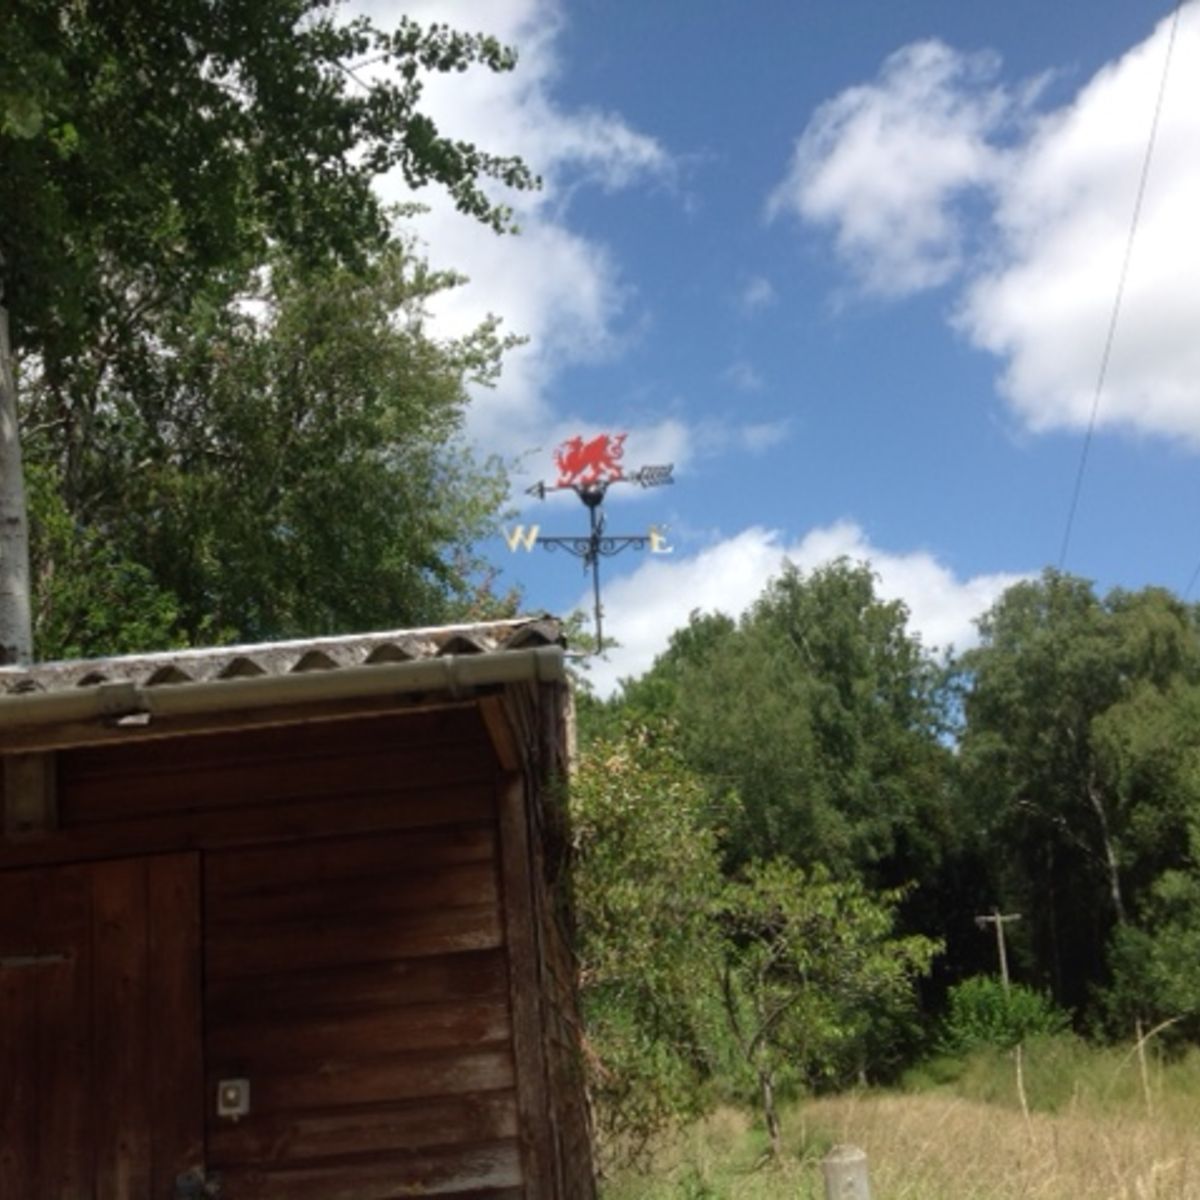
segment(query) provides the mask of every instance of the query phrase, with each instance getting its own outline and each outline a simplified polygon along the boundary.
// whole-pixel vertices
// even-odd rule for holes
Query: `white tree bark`
[[[30,607],[28,529],[23,470],[18,422],[16,388],[9,338],[8,314],[0,291],[0,664],[26,664],[32,661],[32,637]]]

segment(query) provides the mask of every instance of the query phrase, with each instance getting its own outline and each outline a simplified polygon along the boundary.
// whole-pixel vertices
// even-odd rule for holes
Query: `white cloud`
[[[1036,431],[1086,427],[1091,413],[1105,338],[1109,327],[1167,49],[1169,22],[1163,21],[1151,37],[1095,76],[1068,106],[1043,118],[1004,178],[996,211],[999,258],[970,283],[957,320],[969,340],[1005,361],[999,388],[1028,427]],[[1200,4],[1183,8],[1163,108],[1098,417],[1098,424],[1176,437],[1200,447],[1200,239],[1195,234],[1200,198]]]
[[[900,295],[943,284],[957,273],[963,252],[964,222],[955,205],[966,190],[991,183],[1000,171],[1002,155],[989,139],[1015,111],[1012,95],[993,83],[1000,63],[992,54],[962,55],[937,40],[907,45],[886,59],[877,81],[848,89],[818,108],[796,144],[789,173],[768,199],[768,214],[790,213],[805,221],[833,227],[836,248],[868,293]]]
[[[572,191],[583,185],[617,188],[641,184],[658,186],[672,177],[673,161],[658,141],[630,127],[618,114],[561,108],[553,95],[560,70],[558,42],[564,19],[558,0],[355,0],[348,10],[368,13],[381,27],[392,28],[401,16],[489,33],[519,49],[517,70],[500,76],[481,68],[429,78],[421,104],[446,135],[473,142],[495,154],[519,154],[544,181],[541,192],[516,194],[488,184],[488,191],[513,206],[521,235],[501,237],[455,211],[448,197],[429,187],[414,197],[431,208],[414,222],[434,266],[454,268],[468,277],[469,284],[434,301],[433,331],[449,336],[466,332],[492,312],[504,316],[504,330],[528,337],[528,344],[510,355],[497,388],[479,391],[468,415],[468,434],[486,448],[514,455],[541,443],[563,415],[556,413],[548,395],[556,374],[568,364],[595,360],[620,351],[628,322],[632,292],[607,246],[570,228],[569,207]],[[380,191],[388,200],[414,199],[397,176],[380,182]]]
[[[1032,119],[1039,81],[1006,88],[996,82],[997,61],[991,56],[964,56],[934,41],[906,47],[888,59],[876,81],[849,89],[819,108],[800,139],[788,177],[770,198],[772,211],[790,211],[812,225],[833,227],[836,248],[865,290],[894,296],[957,279],[961,287],[953,324],[972,344],[1000,359],[999,392],[1029,430],[1083,429],[1089,421],[1167,51],[1172,18],[1167,18],[1142,42],[1097,73],[1068,104]],[[1200,449],[1200,240],[1194,233],[1200,186],[1200,3],[1182,7],[1154,154],[1098,414],[1098,426],[1172,437]],[[975,220],[967,221],[962,199],[975,201]]]
[[[691,610],[721,611],[738,617],[762,592],[769,579],[779,574],[786,558],[806,572],[840,557],[869,562],[878,576],[878,594],[886,599],[901,599],[909,606],[912,627],[930,648],[967,647],[976,641],[975,621],[1008,586],[1027,576],[999,573],[960,579],[926,550],[895,554],[873,546],[856,523],[843,521],[811,531],[799,541],[789,544],[778,531],[755,526],[686,558],[680,552],[648,558],[636,571],[605,586],[605,633],[621,643],[605,660],[594,664],[588,676],[602,695],[611,694],[620,678],[640,675],[666,646],[671,632],[686,623]],[[590,613],[591,595],[581,596],[578,607]]]
[[[739,306],[745,314],[750,314],[772,305],[776,302],[778,298],[776,290],[769,279],[760,275],[754,275],[747,280],[740,293],[738,299]]]

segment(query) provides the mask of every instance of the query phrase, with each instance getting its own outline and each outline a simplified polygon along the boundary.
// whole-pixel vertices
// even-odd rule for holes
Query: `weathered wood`
[[[551,1107],[548,1093],[543,1041],[540,958],[530,872],[530,852],[523,776],[510,774],[498,787],[500,834],[500,866],[510,974],[514,1053],[517,1066],[518,1103],[521,1120],[521,1161],[528,1200],[541,1200],[552,1195],[553,1164],[550,1122]]]
[[[520,1196],[520,1156],[515,1142],[507,1140],[465,1148],[460,1147],[280,1169],[229,1168],[224,1172],[225,1194],[233,1200],[244,1197],[256,1200],[394,1200],[417,1196],[449,1196],[470,1197],[474,1200],[498,1200],[498,1196]]]
[[[31,1036],[37,1011],[37,968],[0,969],[0,1197],[22,1197],[35,1195],[36,1177],[37,1083],[36,1038]],[[0,956],[36,954],[37,872],[0,874]]]
[[[210,1135],[210,1150],[214,1161],[284,1164],[337,1156],[386,1155],[400,1147],[412,1150],[461,1145],[514,1138],[517,1133],[516,1100],[512,1090],[464,1096],[437,1097],[385,1106],[345,1108],[319,1112],[282,1112],[218,1128]]]
[[[307,1109],[334,1111],[344,1106],[382,1104],[417,1098],[458,1095],[513,1087],[515,1076],[510,1044],[471,1050],[423,1051],[394,1055],[385,1048],[374,1047],[363,1057],[344,1052],[323,1059],[315,1071],[307,1064],[289,1064],[253,1080],[252,1116]],[[227,1064],[209,1062],[206,1094],[214,1094],[218,1080],[228,1076]],[[209,1131],[219,1126],[210,1110]]]
[[[439,864],[409,868],[401,874],[379,868],[361,873],[352,880],[338,880],[333,887],[323,878],[227,897],[210,919],[210,928],[220,934],[222,926],[276,923],[282,931],[294,923],[359,918],[370,920],[395,914],[443,910],[484,905],[498,910],[497,884],[493,862],[485,861],[462,864]]]
[[[0,868],[74,861],[107,859],[134,854],[168,853],[186,849],[205,849],[281,843],[326,837],[333,823],[341,834],[362,834],[483,820],[492,817],[495,802],[490,787],[470,785],[433,793],[385,794],[363,798],[318,799],[295,804],[273,804],[193,813],[162,818],[150,815],[134,820],[60,831],[54,838],[18,845],[0,844]]]
[[[149,1049],[147,1089],[153,1120],[152,1184],[154,1197],[170,1197],[177,1176],[204,1166],[204,1081],[202,1051],[200,883],[199,860],[197,855],[176,855],[147,860],[148,983],[147,1005]]]
[[[245,732],[223,731],[180,739],[118,744],[77,749],[66,756],[65,769],[76,778],[114,775],[122,777],[174,775],[197,769],[215,769],[271,760],[279,764],[328,757],[350,760],[361,754],[373,754],[415,746],[429,749],[486,746],[487,738],[481,722],[470,705],[462,704],[419,712],[391,712],[362,719],[325,720],[300,724],[274,725]]]
[[[494,819],[405,830],[402,836],[328,837],[288,846],[285,854],[275,846],[232,851],[212,856],[206,865],[205,886],[210,902],[223,900],[224,896],[295,888],[296,884],[314,880],[333,881],[389,868],[396,874],[406,874],[413,866],[467,863],[494,859],[497,841]]]
[[[93,1107],[90,1010],[93,980],[91,954],[91,880],[88,868],[70,868],[40,873],[37,926],[40,952],[45,956],[62,955],[62,960],[35,971],[39,1007],[35,1019],[38,1075],[37,1106],[40,1187],[42,1196],[55,1199],[87,1194],[92,1184],[94,1156],[92,1111]]]
[[[285,927],[273,921],[229,927],[207,938],[206,957],[207,971],[214,978],[269,974],[290,969],[306,969],[488,949],[502,944],[500,917],[493,903],[431,912],[369,915],[349,914]]]
[[[0,844],[0,868],[72,863],[71,868],[25,872],[50,878],[70,870],[91,881],[92,994],[77,1025],[94,1036],[86,1098],[94,1116],[96,1200],[140,1200],[139,1187],[168,1195],[176,1174],[202,1166],[222,1172],[230,1200],[376,1200],[413,1194],[583,1200],[592,1195],[577,1123],[555,1124],[574,1032],[561,1016],[570,1009],[571,965],[556,936],[555,906],[540,850],[541,812],[523,789],[538,786],[513,773],[498,790],[498,761],[526,763],[530,739],[545,742],[533,690],[520,688],[523,700],[505,735],[469,704],[426,712],[63,751],[62,829],[41,843]],[[219,1079],[250,1079],[250,1112],[235,1124],[218,1117],[213,1099]],[[70,968],[53,965],[66,1013]],[[56,1141],[72,1140],[68,1110]],[[562,1169],[563,1156],[580,1158],[584,1168]],[[0,1036],[0,1065],[13,1047]],[[207,1056],[189,1053],[202,1035]],[[195,1002],[203,986],[203,1022]]]
[[[3,762],[3,791],[4,831],[6,839],[16,841],[46,837],[58,829],[58,792],[56,778],[56,756],[51,753],[25,753],[5,756]]]
[[[502,947],[488,950],[425,958],[343,966],[333,970],[293,971],[265,979],[258,976],[213,980],[209,983],[205,1008],[213,1028],[253,1021],[276,1022],[302,1013],[318,1018],[328,1013],[345,1014],[356,1010],[463,999],[508,996],[507,961]]]
[[[245,804],[288,803],[321,797],[351,796],[366,797],[381,793],[413,792],[491,779],[495,764],[488,746],[464,748],[437,758],[420,748],[408,747],[393,751],[342,757],[297,758],[283,762],[269,760],[213,767],[198,765],[174,777],[166,788],[160,775],[110,775],[91,777],[72,771],[64,772],[60,802],[62,825],[69,827],[87,823],[237,807]]]
[[[134,726],[93,720],[58,723],[46,726],[7,726],[0,730],[0,753],[87,747],[99,750],[162,745],[185,746],[189,741],[217,735],[240,736],[248,732],[272,732],[284,728],[293,734],[301,727],[321,728],[339,724],[349,725],[360,720],[395,717],[398,711],[417,715],[461,712],[470,708],[471,700],[450,700],[435,694],[429,696],[375,697],[283,705],[273,708],[224,711],[172,717]]]
[[[513,719],[502,695],[484,697],[479,703],[479,710],[500,766],[505,772],[517,772],[523,767],[523,755]]]
[[[225,1074],[232,1076],[267,1074],[272,1068],[308,1062],[318,1071],[325,1060],[345,1055],[365,1057],[383,1046],[394,1052],[422,1049],[449,1049],[501,1044],[510,1036],[508,1005],[502,1000],[461,1001],[452,1005],[441,1002],[344,1016],[330,1020],[313,1020],[306,1015],[266,1025],[258,1021],[212,1031],[207,1040],[207,1053],[212,1062],[230,1064]]]
[[[145,864],[137,859],[96,865],[93,869],[92,941],[94,962],[92,1006],[94,1089],[103,1102],[93,1105],[95,1140],[95,1200],[129,1200],[149,1194],[151,1184],[150,1107],[145,1085],[150,1013],[147,1006],[147,885]]]

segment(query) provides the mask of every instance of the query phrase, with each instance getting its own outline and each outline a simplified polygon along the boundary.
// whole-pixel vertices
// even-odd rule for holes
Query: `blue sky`
[[[418,227],[431,258],[472,278],[435,311],[435,328],[459,332],[491,310],[528,338],[497,388],[476,398],[466,432],[481,447],[524,457],[526,481],[553,475],[552,448],[572,432],[628,431],[626,463],[675,461],[677,484],[657,491],[613,488],[607,505],[610,530],[638,533],[655,521],[670,526],[671,556],[629,552],[607,564],[606,629],[623,643],[593,674],[602,690],[645,667],[692,608],[741,611],[788,556],[808,569],[841,553],[873,562],[884,594],[905,599],[928,645],[969,644],[975,619],[1012,580],[1058,562],[1172,27],[1172,4],[894,1],[538,0],[406,4],[375,0],[368,8],[383,22],[402,12],[493,32],[519,47],[522,63],[509,79],[463,76],[431,85],[428,102],[446,130],[525,157],[547,184],[539,195],[513,197],[524,232],[504,240],[472,227],[436,198]],[[1183,592],[1200,557],[1200,476],[1200,2],[1183,5],[1122,309],[1065,566],[1104,587],[1161,584]],[[501,540],[486,549],[532,607],[566,612],[587,599],[578,563],[543,551],[511,554]],[[584,530],[587,515],[570,497],[525,507],[518,519],[558,534]]]

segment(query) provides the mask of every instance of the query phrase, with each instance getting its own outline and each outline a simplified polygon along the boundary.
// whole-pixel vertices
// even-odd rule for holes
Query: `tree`
[[[878,600],[869,567],[842,560],[805,575],[789,565],[734,628],[727,618],[696,617],[650,674],[625,692],[635,698],[660,687],[678,722],[685,759],[718,792],[735,792],[742,802],[725,839],[728,867],[783,855],[802,867],[822,863],[837,879],[860,873],[881,887],[903,883],[937,864],[950,833],[950,794],[945,782],[950,754],[938,737],[942,724],[937,669],[908,630],[903,604]]]
[[[810,1087],[864,1075],[872,1050],[886,1046],[897,1026],[915,1011],[913,981],[927,971],[940,946],[928,937],[893,937],[897,893],[871,895],[858,882],[835,882],[822,867],[806,872],[781,859],[753,864],[724,890],[723,902],[724,946],[721,989],[727,1018],[742,1067],[753,1079],[774,1156],[781,1150],[777,1100],[781,1087]]]
[[[723,884],[705,787],[685,768],[673,746],[675,730],[662,724],[653,727],[630,725],[616,735],[596,740],[582,755],[570,791],[581,1003],[587,1032],[589,1078],[603,1167],[640,1154],[664,1125],[694,1115],[703,1106],[704,1086],[718,1057],[719,1003],[715,988],[719,958],[719,930],[716,919]]]
[[[52,389],[74,371],[78,354],[121,356],[144,342],[145,326],[168,310],[187,313],[199,293],[226,272],[240,273],[262,262],[269,246],[280,247],[304,267],[361,263],[389,240],[389,219],[370,188],[379,173],[397,167],[413,188],[432,182],[448,189],[459,208],[502,230],[511,224],[508,211],[484,192],[485,180],[520,189],[537,184],[523,164],[446,137],[419,108],[423,75],[482,65],[493,70],[510,70],[516,56],[493,39],[403,20],[390,33],[361,18],[340,22],[331,0],[165,0],[153,6],[107,3],[65,6],[46,0],[15,0],[0,47],[0,298],[11,312],[15,354],[31,356]],[[0,659],[30,654],[20,606],[23,510],[15,389],[0,311],[0,462],[4,571],[0,588]],[[371,60],[369,81],[358,67]]]
[[[982,645],[962,657],[966,686],[961,752],[966,784],[981,835],[998,865],[1003,900],[1026,914],[1036,976],[1062,1003],[1079,1008],[1094,989],[1107,983],[1106,950],[1115,930],[1137,923],[1149,888],[1164,870],[1178,864],[1195,788],[1180,786],[1179,747],[1196,745],[1197,729],[1187,697],[1200,679],[1200,649],[1193,612],[1163,590],[1113,591],[1101,600],[1088,582],[1049,570],[1042,578],[1011,587],[981,622]]]
[[[66,382],[35,373],[27,390],[31,459],[59,482],[59,501],[73,517],[82,544],[103,544],[116,559],[135,564],[173,602],[175,635],[188,639],[258,639],[359,628],[431,623],[462,614],[474,597],[472,543],[489,528],[504,495],[505,476],[497,463],[476,465],[455,438],[467,400],[466,382],[492,380],[506,344],[491,321],[461,340],[436,341],[425,331],[425,304],[457,280],[435,271],[396,241],[357,268],[305,269],[277,255],[253,295],[241,295],[225,285],[206,288],[186,312],[167,314],[150,327],[137,351],[112,360],[90,347]],[[68,643],[82,652],[145,649],[153,625],[132,627],[114,644],[112,626],[93,622]],[[43,539],[39,581],[62,553]]]
[[[53,660],[148,649],[167,649],[184,643],[179,624],[179,607],[174,595],[156,583],[146,567],[127,558],[95,528],[80,526],[63,502],[58,478],[52,468],[34,463],[29,472],[34,638],[43,659]]]

